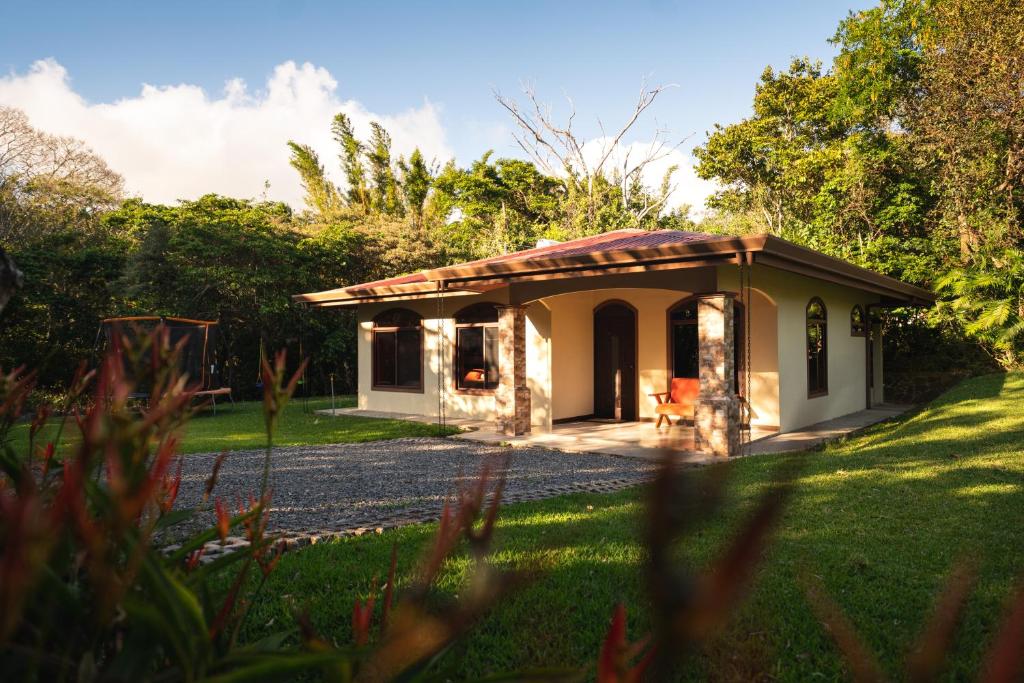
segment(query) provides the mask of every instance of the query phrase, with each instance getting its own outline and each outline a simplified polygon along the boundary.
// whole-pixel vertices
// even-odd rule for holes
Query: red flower
[[[178,494],[182,476],[183,460],[179,458],[176,474],[173,479],[165,476],[162,483],[160,499],[159,503],[161,512],[165,514],[171,510]]]
[[[626,611],[623,603],[618,603],[615,608],[610,626],[600,652],[597,670],[597,683],[635,683],[641,680],[645,671],[653,659],[654,649],[650,648],[637,664],[631,666],[630,662],[646,648],[649,637],[630,645],[626,639]]]
[[[369,639],[370,630],[375,603],[376,579],[374,579],[370,595],[366,602],[362,603],[357,599],[353,605],[352,620],[352,627],[355,642],[357,646],[362,646],[366,645]]]
[[[215,501],[215,510],[217,521],[217,530],[222,543],[225,541],[230,529],[230,517],[221,500],[218,497]]]

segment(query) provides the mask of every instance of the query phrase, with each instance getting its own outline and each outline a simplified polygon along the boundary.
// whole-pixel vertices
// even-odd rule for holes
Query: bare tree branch
[[[596,140],[586,141],[573,130],[577,112],[572,98],[566,96],[570,112],[564,125],[555,121],[550,105],[541,103],[532,84],[522,84],[526,107],[495,90],[495,99],[512,117],[517,129],[513,134],[514,140],[530,159],[546,174],[566,178],[572,196],[585,196],[584,210],[588,220],[593,220],[602,204],[608,200],[608,191],[613,187],[633,214],[634,223],[639,224],[650,215],[660,213],[674,187],[669,179],[662,183],[659,194],[653,194],[642,182],[648,168],[673,153],[686,139],[670,144],[667,130],[657,125],[654,138],[646,147],[624,144],[625,138],[664,91],[674,85],[647,86],[646,79],[641,85],[637,100],[626,121],[610,136],[602,119],[596,121],[602,136]]]

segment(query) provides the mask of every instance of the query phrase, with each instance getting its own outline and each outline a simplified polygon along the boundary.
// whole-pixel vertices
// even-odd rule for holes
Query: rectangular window
[[[699,351],[698,328],[696,324],[673,324],[672,330],[673,377],[680,378],[699,378]]]
[[[827,380],[826,325],[820,322],[810,321],[807,326],[808,381],[808,391],[810,396],[822,395],[827,393]]]
[[[372,383],[375,388],[410,390],[422,390],[421,331],[417,328],[390,330],[374,330],[372,341],[373,369]]]
[[[420,329],[402,329],[397,332],[396,385],[402,388],[420,388],[421,382]]]
[[[499,381],[498,358],[498,326],[470,326],[457,328],[456,336],[457,380],[456,388],[466,390],[492,390],[497,387]]]
[[[396,376],[397,364],[396,360],[397,342],[397,331],[375,331],[373,337],[374,370],[373,385],[381,387],[396,387]]]

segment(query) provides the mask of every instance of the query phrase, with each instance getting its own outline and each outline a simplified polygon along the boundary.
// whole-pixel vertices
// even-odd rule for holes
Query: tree
[[[671,178],[674,168],[667,172],[659,191],[653,191],[644,184],[643,177],[651,165],[665,158],[676,146],[668,143],[666,130],[658,130],[652,142],[638,156],[622,146],[623,139],[668,86],[647,87],[644,83],[630,117],[614,134],[606,135],[601,124],[602,136],[595,144],[581,138],[573,128],[576,113],[573,107],[566,123],[558,123],[552,117],[550,107],[541,103],[531,87],[524,90],[528,105],[524,107],[513,99],[495,93],[496,100],[512,117],[518,129],[513,135],[517,143],[544,174],[561,179],[566,187],[563,228],[571,236],[594,234],[622,227],[652,227],[671,194]]]
[[[429,192],[435,175],[425,161],[418,147],[411,154],[408,162],[400,158],[398,162],[400,184],[405,216],[409,216],[417,230],[422,230],[424,226],[424,213],[427,208],[426,204]]]
[[[993,249],[1020,248],[1023,237],[1021,215],[1024,205],[1024,44],[1024,6],[1013,0],[958,0],[931,4],[931,29],[923,33],[923,54],[920,72],[920,96],[913,101],[908,124],[917,138],[923,164],[933,170],[940,198],[938,209],[942,227],[957,238],[961,260],[966,264],[975,253]]]
[[[101,318],[119,314],[126,302],[116,286],[123,271],[130,246],[130,240],[102,233],[92,234],[65,227],[58,231],[47,231],[28,242],[22,242],[13,256],[23,274],[23,284],[0,314],[0,367],[10,368],[26,365],[36,370],[41,387],[67,386],[79,362],[91,358]]]
[[[16,242],[35,238],[73,226],[83,229],[97,226],[99,214],[116,206],[123,194],[123,180],[98,156],[83,143],[73,138],[49,135],[33,128],[24,113],[16,109],[0,106],[0,244],[12,245]]]
[[[805,59],[793,61],[788,72],[778,74],[767,68],[754,93],[754,115],[734,125],[718,126],[696,151],[699,175],[724,185],[709,203],[719,211],[714,228],[732,232],[769,231],[925,287],[938,286],[943,301],[932,316],[902,316],[904,329],[929,327],[927,337],[938,347],[968,335],[1007,368],[1019,364],[1024,346],[1020,293],[1024,287],[1024,270],[1015,256],[1024,244],[1021,226],[1021,186],[1024,179],[1024,8],[1011,0],[882,0],[877,6],[844,18],[833,38],[839,51],[828,72]]]
[[[305,194],[305,203],[320,215],[324,220],[328,220],[339,212],[342,208],[342,202],[339,191],[326,176],[324,169],[315,151],[309,145],[301,145],[289,140],[288,145],[291,150],[290,165],[299,173]]]
[[[349,118],[343,113],[337,113],[333,119],[331,128],[333,136],[341,150],[339,157],[348,185],[347,196],[348,204],[352,207],[358,207],[365,213],[369,213],[371,209],[370,199],[362,157],[364,152],[362,143],[356,138]]]
[[[544,174],[532,163],[513,159],[493,159],[490,150],[466,169],[457,168],[453,162],[446,165],[435,181],[438,205],[443,207],[444,213],[457,217],[436,228],[441,237],[438,241],[447,248],[446,260],[464,260],[508,252],[533,246],[540,237],[562,237],[559,220],[566,189],[560,181]]]
[[[371,122],[371,137],[368,147],[367,160],[372,186],[371,196],[374,209],[380,214],[393,215],[402,215],[402,207],[398,197],[398,189],[394,171],[392,167],[391,150],[391,137],[379,122]]]

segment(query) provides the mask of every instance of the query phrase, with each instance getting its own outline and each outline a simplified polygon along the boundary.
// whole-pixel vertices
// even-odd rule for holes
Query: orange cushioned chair
[[[664,420],[671,426],[670,415],[693,418],[694,414],[696,401],[699,391],[699,380],[695,378],[672,378],[671,383],[671,390],[667,392],[660,392],[649,395],[657,400],[656,413],[659,417],[655,427],[660,428]]]

